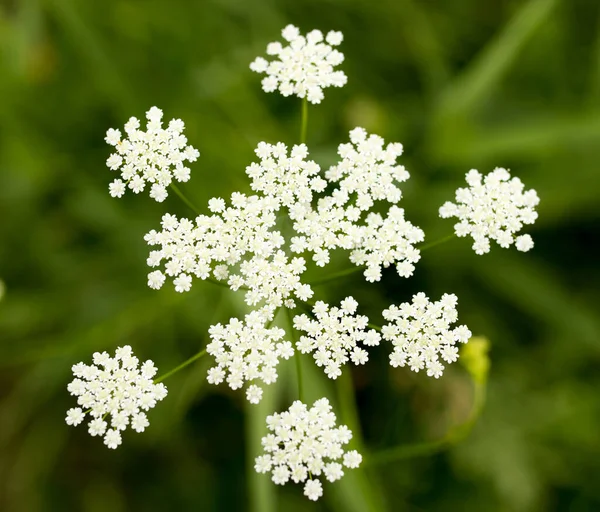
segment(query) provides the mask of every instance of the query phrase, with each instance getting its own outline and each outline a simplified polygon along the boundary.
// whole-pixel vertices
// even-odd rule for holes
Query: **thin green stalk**
[[[296,370],[298,386],[298,394],[299,400],[303,402],[303,386],[302,369],[302,365],[300,351],[296,349],[294,357],[295,361]],[[286,309],[287,314],[290,326],[290,333],[293,345],[296,346],[296,338],[293,323],[292,313],[290,309]]]
[[[424,245],[417,248],[421,251],[431,248],[446,242],[456,237],[456,236],[453,232],[453,234],[447,236],[430,243]]]
[[[200,215],[200,211],[182,192],[177,186],[174,182],[171,182],[170,186],[184,203],[197,214]]]
[[[306,96],[302,100],[302,116],[301,120],[300,143],[306,143],[307,132],[308,110],[308,102]]]
[[[356,267],[349,268],[329,275],[329,276],[313,281],[309,283],[312,286],[321,285],[348,275],[364,270],[364,267],[360,266],[354,266]]]
[[[456,444],[466,438],[470,433],[481,413],[485,400],[486,387],[485,381],[481,382],[474,381],[474,404],[468,419],[462,424],[450,428],[446,434],[441,438],[437,440],[419,443],[403,445],[387,449],[372,455],[365,461],[368,466],[383,464],[400,460],[429,455],[439,452]]]
[[[188,359],[170,371],[154,380],[154,383],[158,383],[164,380],[180,370],[184,368],[193,362],[204,356],[206,353],[206,349],[204,349],[199,352]]]
[[[362,433],[356,401],[355,392],[350,370],[349,368],[345,368],[340,376],[335,380],[337,391],[342,421],[353,432],[352,443],[355,449],[360,453],[364,453],[363,444]]]

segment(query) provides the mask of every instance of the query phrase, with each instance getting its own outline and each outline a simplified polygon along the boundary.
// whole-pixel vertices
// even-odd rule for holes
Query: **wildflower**
[[[404,218],[404,210],[393,205],[385,218],[377,213],[370,213],[367,217],[365,226],[361,228],[359,239],[350,255],[350,259],[356,266],[367,265],[364,274],[367,281],[373,282],[381,280],[381,269],[395,264],[397,272],[401,277],[410,277],[413,273],[415,268],[414,264],[420,260],[420,252],[414,245],[424,240],[424,232]]]
[[[298,350],[303,353],[312,353],[317,365],[324,368],[328,377],[334,379],[341,375],[341,366],[350,360],[356,365],[365,364],[368,360],[367,351],[360,347],[359,343],[369,346],[378,346],[381,337],[377,331],[367,329],[369,319],[365,316],[355,314],[358,304],[352,297],[348,297],[341,302],[340,307],[331,307],[322,301],[318,301],[313,308],[313,313],[317,320],[312,320],[306,315],[299,315],[294,318],[294,327],[298,330],[308,333],[300,337],[296,345]]]
[[[444,365],[440,362],[440,358],[447,363],[451,363],[457,360],[458,356],[457,342],[466,343],[472,335],[467,326],[450,327],[459,317],[456,309],[457,297],[452,294],[444,294],[439,302],[430,302],[424,293],[418,293],[413,298],[412,303],[403,303],[398,307],[393,305],[388,309],[383,311],[383,317],[391,323],[383,325],[382,332],[383,338],[392,342],[394,349],[390,356],[390,364],[395,367],[408,365],[412,371],[417,372],[425,368],[428,376],[439,378],[443,373]]]
[[[409,179],[410,175],[402,165],[396,165],[396,159],[403,153],[403,146],[398,143],[390,143],[384,149],[384,139],[377,135],[369,135],[361,126],[350,131],[350,143],[339,144],[338,153],[342,159],[339,163],[331,167],[326,173],[327,180],[331,182],[339,182],[341,192],[348,198],[353,194],[357,195],[355,203],[357,207],[364,211],[370,209],[376,200],[383,200],[396,204],[401,198],[402,194],[396,183],[400,183]]]
[[[187,161],[194,162],[199,156],[199,152],[187,143],[187,138],[183,135],[184,123],[178,119],[171,120],[166,128],[162,127],[163,111],[153,106],[146,114],[147,122],[146,131],[140,130],[140,121],[133,116],[124,126],[127,138],[122,139],[120,130],[109,129],[104,140],[115,148],[116,152],[110,155],[106,163],[111,170],[120,170],[122,179],[116,179],[108,186],[111,197],[122,197],[127,186],[135,193],[141,193],[150,183],[150,197],[161,203],[168,195],[166,189],[174,179],[184,183],[190,179],[190,169],[183,164]]]
[[[454,227],[456,235],[460,237],[470,235],[474,242],[472,247],[477,254],[484,254],[490,251],[490,239],[495,240],[502,248],[507,248],[514,243],[518,251],[529,251],[533,246],[533,239],[528,235],[515,236],[525,224],[533,224],[538,215],[534,208],[540,203],[536,191],[532,189],[525,191],[523,183],[516,177],[511,178],[509,171],[502,168],[497,168],[482,179],[482,175],[476,170],[471,170],[465,175],[469,188],[459,188],[456,192],[456,203],[446,202],[439,210],[440,218],[456,217],[459,221]]]
[[[225,326],[219,324],[211,326],[209,330],[211,341],[207,346],[207,353],[215,358],[216,366],[209,369],[207,379],[210,384],[218,384],[225,380],[232,389],[239,389],[246,382],[261,381],[268,386],[277,380],[277,367],[280,358],[289,359],[294,353],[293,347],[289,341],[284,341],[285,331],[277,327],[267,328],[266,323],[273,318],[273,309],[268,307],[256,310],[246,315],[244,321],[234,318]],[[247,388],[246,396],[250,403],[256,404],[261,400],[263,392],[259,385],[253,384]]]
[[[245,296],[246,304],[253,306],[263,302],[269,306],[276,307],[284,306],[290,308],[295,307],[294,296],[303,301],[307,301],[314,294],[309,284],[303,284],[300,279],[301,274],[306,270],[305,260],[300,257],[289,259],[281,249],[270,258],[265,258],[257,256],[240,264],[239,274],[231,274],[228,283],[233,290],[243,287],[248,289]]]
[[[247,253],[264,258],[271,256],[285,241],[279,232],[270,229],[275,226],[278,202],[271,198],[234,193],[231,197],[231,206],[225,208],[223,199],[214,198],[209,201],[209,207],[214,211],[214,215],[200,215],[193,221],[166,213],[162,219],[162,231],[151,230],[145,237],[147,244],[160,247],[150,252],[147,263],[150,267],[157,267],[164,263],[164,271],[156,270],[148,274],[148,285],[154,289],[159,289],[165,282],[166,276],[172,277],[177,292],[189,291],[192,284],[192,276],[206,280],[212,273],[216,279],[225,280],[229,277],[228,267],[237,265]]]
[[[282,143],[272,145],[261,141],[255,152],[260,159],[260,163],[253,163],[245,169],[252,181],[251,186],[254,191],[261,192],[265,195],[278,199],[283,205],[289,207],[297,203],[310,203],[314,192],[321,192],[326,188],[327,182],[319,176],[320,168],[314,161],[307,161],[308,150],[305,144],[293,146],[289,156],[286,145]]]
[[[296,95],[300,98],[305,98],[312,103],[320,103],[324,96],[323,89],[332,86],[341,87],[347,83],[347,76],[341,71],[337,71],[333,69],[344,61],[344,55],[333,47],[341,44],[343,37],[340,32],[330,31],[324,39],[322,32],[318,30],[314,30],[303,36],[296,27],[289,25],[282,30],[282,36],[289,44],[285,46],[278,42],[270,43],[267,47],[267,54],[278,58],[270,62],[262,57],[256,58],[250,65],[250,70],[268,75],[262,80],[262,87],[265,92],[273,92],[277,90],[284,96]]]
[[[167,390],[163,383],[154,384],[152,380],[157,371],[152,361],[148,360],[140,366],[138,358],[134,356],[130,346],[118,347],[113,358],[107,352],[93,353],[93,365],[79,363],[71,367],[75,378],[67,387],[68,391],[77,397],[78,407],[67,410],[66,423],[74,426],[80,424],[88,413],[92,416],[87,428],[91,436],[104,436],[104,442],[109,448],[114,449],[121,444],[121,433],[129,425],[137,432],[143,432],[149,423],[145,412],[152,408],[167,395]],[[110,414],[110,427],[106,420]]]
[[[344,446],[351,440],[352,432],[344,425],[336,428],[336,418],[327,398],[320,398],[310,409],[300,401],[295,401],[288,410],[267,417],[267,426],[270,433],[262,439],[262,445],[266,453],[255,458],[255,470],[260,473],[271,473],[273,482],[280,486],[291,480],[296,483],[305,482],[304,493],[313,502],[323,495],[322,483],[317,477],[323,475],[330,483],[339,480],[344,474],[343,467],[356,468],[363,459],[355,450],[344,452]]]

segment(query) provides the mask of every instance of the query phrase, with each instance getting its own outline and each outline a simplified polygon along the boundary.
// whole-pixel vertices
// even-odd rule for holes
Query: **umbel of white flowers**
[[[341,71],[337,71],[333,69],[344,61],[344,55],[332,47],[341,44],[343,37],[341,32],[331,31],[324,37],[321,31],[314,30],[303,36],[295,26],[289,25],[282,30],[282,36],[290,45],[284,46],[278,42],[272,42],[267,47],[267,54],[278,58],[270,62],[262,57],[257,57],[250,65],[250,70],[268,75],[261,81],[264,92],[273,92],[277,90],[284,96],[296,95],[301,98],[305,98],[312,103],[320,103],[324,97],[323,89],[332,86],[341,87],[347,83],[347,76]]]
[[[67,387],[68,391],[77,398],[78,407],[67,410],[66,423],[74,426],[80,424],[89,412],[91,419],[88,425],[88,430],[91,436],[104,436],[104,443],[113,450],[122,443],[121,433],[129,426],[137,432],[143,432],[149,423],[145,412],[152,408],[167,395],[167,389],[163,383],[154,384],[152,379],[157,371],[152,361],[148,360],[140,366],[138,358],[134,356],[130,345],[117,348],[114,358],[106,352],[93,354],[93,365],[79,363],[71,367],[75,378]],[[105,419],[110,415],[110,427]]]
[[[324,367],[326,375],[330,378],[335,379],[341,375],[341,366],[345,364],[350,360],[356,365],[365,364],[368,360],[368,353],[358,343],[368,346],[378,346],[381,338],[377,331],[367,328],[369,321],[366,316],[356,315],[358,304],[352,297],[348,297],[341,302],[340,307],[332,307],[321,301],[317,301],[313,309],[314,321],[306,315],[299,315],[294,318],[294,327],[301,332],[306,332],[306,335],[301,336],[296,345],[302,353],[313,353],[316,364],[320,367]]]
[[[109,187],[111,196],[121,198],[127,187],[137,194],[143,191],[147,184],[151,185],[150,196],[160,203],[168,196],[167,188],[174,179],[180,182],[187,182],[190,178],[190,169],[183,164],[187,161],[194,162],[199,156],[199,152],[187,143],[187,138],[183,135],[184,123],[179,119],[170,120],[167,129],[162,128],[163,111],[156,107],[151,107],[146,114],[147,122],[147,131],[140,130],[140,122],[136,117],[131,117],[124,128],[128,137],[122,140],[120,131],[112,128],[107,131],[105,141],[115,148],[116,152],[110,155],[106,163],[109,168],[114,171],[121,170],[121,177],[114,180]]]
[[[456,217],[459,221],[455,226],[455,234],[460,237],[470,235],[474,241],[473,248],[476,253],[481,255],[490,251],[490,239],[495,240],[501,247],[506,248],[515,243],[517,250],[525,252],[530,250],[534,244],[530,235],[526,234],[515,237],[525,224],[533,224],[538,215],[534,208],[539,204],[539,197],[534,189],[524,191],[524,185],[518,177],[511,178],[510,173],[505,168],[497,168],[482,179],[482,175],[476,170],[471,170],[465,176],[470,188],[459,188],[456,192],[456,204],[448,201],[438,211],[442,218]]]
[[[304,493],[310,500],[316,500],[323,495],[322,483],[317,477],[322,475],[331,483],[343,477],[345,468],[358,468],[363,458],[356,450],[345,451],[344,446],[352,439],[352,433],[345,424],[336,428],[336,417],[327,398],[320,398],[310,409],[300,401],[295,401],[287,411],[267,416],[267,426],[270,433],[261,439],[265,454],[257,457],[255,461],[255,470],[260,473],[271,473],[274,484],[282,485],[291,480],[296,483],[305,482]]]
[[[458,315],[456,308],[458,298],[452,294],[444,294],[439,302],[431,302],[424,293],[418,293],[413,298],[412,303],[403,303],[398,307],[393,305],[382,313],[384,318],[390,322],[382,327],[383,338],[393,343],[394,349],[390,357],[390,364],[395,367],[408,365],[415,372],[425,368],[428,376],[438,378],[443,374],[444,366],[439,359],[451,363],[458,359],[458,350],[456,343],[466,343],[471,336],[470,330],[464,325],[452,328],[449,326],[457,321]]]
[[[233,318],[226,327],[220,324],[211,326],[209,330],[211,341],[207,346],[207,353],[215,358],[216,365],[208,370],[207,381],[212,384],[219,384],[225,379],[230,387],[235,390],[243,386],[245,381],[250,382],[261,381],[269,385],[277,380],[277,368],[280,358],[289,359],[294,353],[292,345],[289,341],[282,340],[286,331],[277,327],[268,328],[266,324],[273,318],[274,311],[270,306],[250,312],[243,321]],[[261,400],[263,392],[261,388],[255,384],[251,384],[247,389],[246,395],[250,403],[256,404]]]

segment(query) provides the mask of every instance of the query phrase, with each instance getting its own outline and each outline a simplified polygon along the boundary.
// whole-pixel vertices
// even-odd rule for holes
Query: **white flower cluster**
[[[320,198],[315,209],[309,204],[298,204],[290,209],[290,216],[294,221],[294,228],[298,235],[292,239],[291,250],[298,253],[313,251],[313,259],[320,267],[328,263],[330,251],[337,248],[350,250],[350,261],[359,266],[366,266],[364,274],[367,280],[373,282],[381,279],[381,270],[395,263],[399,276],[410,277],[414,270],[414,265],[420,258],[420,252],[414,245],[424,240],[424,232],[404,218],[404,210],[394,205],[389,209],[385,217],[377,213],[370,213],[363,220],[363,213],[371,209],[376,201],[386,201],[395,205],[401,198],[401,192],[396,183],[408,180],[409,174],[403,166],[396,165],[396,159],[402,152],[402,145],[393,142],[384,148],[384,139],[375,135],[368,135],[363,128],[356,128],[350,132],[351,143],[340,144],[338,151],[343,160],[324,173],[329,183],[337,183],[338,187],[330,195]]]
[[[272,42],[267,47],[267,54],[278,58],[270,62],[262,57],[257,57],[250,65],[251,70],[260,73],[266,73],[266,77],[261,81],[264,92],[273,92],[277,90],[284,96],[296,95],[300,98],[305,98],[313,104],[320,103],[324,96],[323,89],[330,86],[343,87],[347,81],[346,75],[341,71],[335,71],[334,68],[342,63],[344,59],[343,54],[332,47],[340,45],[344,37],[340,32],[330,31],[324,39],[322,31],[314,30],[303,36],[295,26],[289,25],[282,30],[282,36],[290,45],[284,46],[279,42]]]
[[[280,486],[291,480],[296,483],[305,482],[304,493],[310,500],[316,500],[323,495],[322,483],[316,477],[323,475],[328,481],[333,482],[340,479],[344,474],[343,466],[356,469],[362,461],[361,455],[354,450],[345,452],[343,446],[349,442],[353,433],[344,425],[336,428],[336,417],[326,397],[316,401],[310,409],[300,401],[295,401],[287,411],[267,416],[267,426],[271,433],[261,439],[266,454],[257,457],[255,461],[255,470],[260,473],[272,472],[272,481]]]
[[[525,224],[533,224],[538,215],[534,208],[539,204],[539,197],[534,189],[524,191],[524,185],[518,177],[511,178],[510,172],[503,168],[497,168],[482,179],[482,175],[476,170],[471,170],[465,175],[469,188],[459,188],[456,192],[456,204],[448,201],[438,211],[442,218],[456,217],[460,221],[454,226],[456,235],[460,237],[469,235],[474,239],[473,249],[478,254],[484,254],[490,251],[490,239],[495,240],[501,247],[506,248],[515,243],[517,250],[525,252],[530,250],[534,244],[531,236],[527,234],[515,237]]]
[[[92,418],[88,425],[88,431],[93,436],[104,436],[104,443],[113,450],[122,443],[121,432],[129,426],[137,432],[143,432],[149,423],[145,412],[152,408],[167,395],[167,389],[163,383],[154,384],[152,379],[157,371],[152,361],[148,360],[139,367],[139,359],[133,355],[130,345],[117,348],[114,359],[105,352],[93,354],[93,365],[79,363],[71,367],[75,378],[68,386],[68,391],[77,398],[78,407],[67,410],[66,423],[70,425],[77,425],[81,423],[88,412]],[[110,428],[104,419],[110,414]]]
[[[177,292],[189,291],[191,287],[191,274],[203,280],[209,277],[213,264],[217,264],[213,274],[218,279],[228,279],[228,266],[237,265],[248,252],[263,257],[268,257],[285,242],[279,231],[271,230],[276,222],[277,201],[269,197],[249,196],[235,192],[231,197],[232,206],[226,207],[222,199],[214,198],[209,201],[209,207],[215,215],[199,215],[194,222],[187,219],[178,220],[174,215],[167,214],[162,217],[162,231],[151,230],[144,238],[149,245],[160,245],[160,249],[151,252],[147,261],[149,266],[157,267],[165,260],[165,273],[173,278]],[[155,271],[148,275],[148,283],[151,288],[159,289],[165,281],[165,275],[160,271]]]
[[[194,162],[199,156],[199,152],[187,143],[187,138],[183,135],[184,123],[179,119],[172,119],[165,130],[162,126],[163,111],[153,106],[146,114],[148,122],[146,131],[140,130],[140,121],[132,116],[124,127],[127,137],[122,140],[120,130],[108,129],[105,139],[107,143],[115,147],[116,152],[110,155],[106,163],[111,170],[121,170],[121,179],[115,179],[109,186],[110,196],[121,198],[128,186],[135,194],[143,191],[147,183],[151,184],[150,197],[161,203],[168,195],[166,189],[174,179],[184,183],[190,179],[190,169],[183,164],[187,161]]]
[[[207,381],[212,384],[218,384],[225,380],[232,389],[239,389],[247,382],[261,381],[265,384],[272,384],[278,378],[276,369],[280,358],[287,359],[294,355],[292,344],[288,341],[282,341],[286,331],[277,327],[269,328],[265,325],[273,318],[273,310],[269,308],[262,308],[246,315],[244,321],[234,318],[225,326],[218,324],[210,327],[209,332],[212,341],[207,345],[206,352],[215,358],[216,365],[208,370]],[[252,383],[247,389],[246,394],[248,400],[256,405],[262,399],[263,389]]]
[[[260,141],[255,152],[260,159],[260,163],[253,163],[246,168],[246,172],[251,179],[251,186],[254,191],[261,192],[267,196],[278,199],[285,206],[290,207],[298,202],[303,203],[310,203],[314,192],[323,192],[328,184],[323,178],[319,177],[320,167],[313,161],[307,161],[308,150],[305,144],[294,145],[289,156],[286,145],[281,142],[273,145]]]
[[[346,195],[357,194],[356,206],[364,211],[370,209],[376,200],[383,200],[396,204],[403,196],[396,184],[408,180],[410,175],[402,165],[396,165],[396,159],[404,152],[401,143],[389,143],[384,149],[384,138],[374,134],[369,135],[363,128],[358,127],[350,131],[350,143],[343,143],[338,146],[338,153],[342,160],[326,172],[326,178],[331,182],[339,182],[341,192]]]
[[[402,277],[410,277],[413,273],[415,268],[414,264],[420,260],[420,252],[414,245],[424,240],[424,232],[404,218],[404,209],[393,206],[389,209],[387,217],[383,218],[380,214],[371,213],[367,216],[366,225],[362,227],[360,243],[350,254],[350,261],[359,266],[366,265],[366,269],[364,273],[366,280],[370,282],[381,280],[381,269],[395,264],[398,274]]]
[[[449,327],[457,321],[458,315],[456,308],[458,298],[452,294],[444,294],[439,302],[430,302],[424,293],[418,293],[413,298],[412,303],[403,303],[398,307],[393,305],[382,313],[384,318],[391,323],[382,326],[383,338],[392,342],[394,349],[390,356],[390,364],[395,367],[408,365],[412,371],[418,372],[425,367],[427,375],[438,378],[442,375],[444,367],[439,358],[449,363],[456,361],[458,356],[457,342],[466,343],[472,335],[467,326]]]
[[[284,251],[278,251],[269,259],[257,256],[240,264],[240,275],[231,275],[228,282],[231,289],[236,290],[242,287],[247,288],[245,300],[248,305],[254,306],[263,301],[268,305],[274,307],[284,306],[292,309],[295,305],[292,295],[303,301],[307,301],[314,294],[309,284],[303,284],[300,279],[301,274],[306,270],[305,259],[298,257],[289,260]]]
[[[341,366],[350,360],[356,365],[365,364],[368,360],[368,352],[357,344],[361,343],[367,346],[378,346],[381,338],[377,331],[367,328],[369,322],[368,317],[356,314],[358,304],[352,297],[348,297],[341,302],[340,307],[332,307],[321,301],[316,302],[313,308],[313,314],[317,320],[312,320],[306,315],[299,315],[294,318],[294,327],[298,330],[308,333],[300,337],[296,345],[297,349],[303,353],[313,353],[314,360],[319,367],[324,367],[326,375],[331,379],[335,379],[341,375]]]

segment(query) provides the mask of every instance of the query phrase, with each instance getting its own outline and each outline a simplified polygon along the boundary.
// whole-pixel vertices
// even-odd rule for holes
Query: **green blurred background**
[[[400,461],[367,471],[389,511],[599,511],[600,507],[600,346],[598,248],[600,129],[600,3],[596,0],[263,0],[105,0],[1,0],[0,15],[0,277],[7,287],[0,309],[0,511],[242,511],[274,505],[274,510],[367,510],[352,485],[325,485],[325,498],[317,504],[309,503],[294,484],[277,488],[249,469],[247,436],[264,420],[248,415],[242,394],[205,384],[206,359],[167,380],[170,396],[150,413],[150,427],[142,436],[127,430],[121,448],[112,452],[83,428],[66,427],[63,414],[73,403],[66,390],[72,363],[89,360],[92,352],[127,344],[166,371],[207,344],[207,326],[243,312],[240,295],[200,281],[183,297],[168,287],[156,293],[147,288],[144,234],[156,226],[164,211],[190,215],[174,194],[159,205],[144,195],[109,198],[104,133],[157,104],[168,118],[183,118],[190,141],[202,154],[183,190],[198,204],[248,187],[244,171],[259,140],[297,142],[300,101],[261,92],[259,77],[247,65],[291,22],[302,29],[342,30],[347,87],[325,91],[325,103],[309,109],[308,143],[312,156],[324,167],[335,161],[337,145],[356,124],[406,146],[402,161],[412,174],[401,205],[432,241],[451,232],[453,222],[437,218],[437,209],[463,183],[465,171],[506,166],[540,194],[539,220],[532,229],[536,249],[526,254],[494,247],[488,256],[475,256],[466,240],[455,240],[424,253],[413,279],[405,280],[388,270],[381,283],[367,284],[357,274],[330,287],[319,287],[316,298],[337,301],[351,293],[376,323],[387,304],[404,302],[421,289],[435,299],[446,291],[458,294],[460,319],[491,341],[492,365],[486,407],[469,439],[432,457]],[[437,438],[468,414],[471,396],[468,374],[456,364],[438,381],[387,365],[388,348],[372,350],[371,363],[353,372],[366,444],[372,449]],[[281,410],[294,398],[293,369],[284,364],[274,407]],[[341,255],[328,269],[346,268]]]

